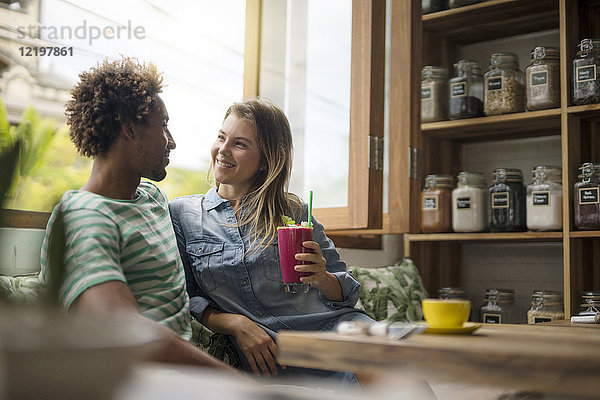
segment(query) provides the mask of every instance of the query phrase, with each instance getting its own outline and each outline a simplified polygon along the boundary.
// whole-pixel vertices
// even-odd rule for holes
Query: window
[[[78,75],[106,57],[117,58],[121,54],[152,62],[163,72],[166,84],[162,95],[170,115],[170,128],[178,146],[172,153],[167,179],[159,184],[170,197],[207,191],[206,173],[210,158],[209,150],[227,108],[231,103],[242,99],[244,87],[244,59],[246,0],[161,2],[157,0],[97,1],[40,0],[40,26],[35,15],[31,21],[16,18],[13,39],[0,37],[1,41],[11,44],[14,51],[10,56],[12,61],[3,75],[0,96],[8,109],[9,120],[13,123],[20,123],[22,110],[31,104],[40,118],[51,117],[58,131],[46,149],[38,148],[41,166],[20,181],[18,197],[6,205],[11,208],[49,212],[64,191],[81,187],[89,175],[91,161],[77,156],[64,127],[63,109],[70,88],[77,81]],[[65,56],[27,57],[17,53],[20,46],[30,47],[53,46],[72,48]],[[12,13],[6,9],[0,9],[0,13]]]
[[[334,0],[323,2],[315,0],[263,0],[260,71],[260,95],[271,99],[284,109],[290,120],[295,148],[293,174],[290,190],[306,199],[309,189],[315,190],[314,204],[316,217],[330,229],[376,227],[381,226],[382,170],[369,164],[369,147],[383,135],[383,106],[385,2]]]

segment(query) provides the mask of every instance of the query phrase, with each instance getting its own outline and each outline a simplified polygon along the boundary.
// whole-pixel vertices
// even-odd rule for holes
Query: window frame
[[[315,216],[328,230],[353,229],[374,229],[382,227],[383,187],[383,169],[371,168],[369,158],[371,138],[374,137],[383,140],[385,63],[385,0],[352,0],[351,85],[348,190],[348,205],[344,207],[318,208],[312,210]]]
[[[410,204],[419,204],[421,185],[420,154],[422,146],[420,132],[420,107],[413,106],[420,103],[421,63],[421,46],[414,46],[414,43],[422,43],[422,19],[421,0],[390,0],[390,41],[389,59],[390,65],[389,114],[389,143],[384,144],[389,147],[388,198],[388,212],[384,214],[381,229],[348,230],[343,228],[327,232],[329,236],[342,238],[352,235],[365,235],[400,234],[419,231],[419,214],[411,211]],[[411,175],[411,163],[414,170]],[[384,64],[384,58],[380,61]]]

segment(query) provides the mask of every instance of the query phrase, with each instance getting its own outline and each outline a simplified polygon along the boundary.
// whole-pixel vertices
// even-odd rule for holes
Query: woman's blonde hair
[[[283,111],[273,102],[264,98],[254,98],[231,105],[225,115],[224,120],[232,114],[244,120],[254,127],[258,145],[265,168],[260,170],[256,180],[249,192],[244,198],[242,204],[242,212],[238,223],[239,227],[247,224],[253,236],[250,248],[254,251],[260,251],[274,242],[277,235],[277,227],[285,225],[283,215],[299,218],[301,213],[302,203],[298,196],[287,191],[291,174],[293,147],[291,131],[288,120]]]

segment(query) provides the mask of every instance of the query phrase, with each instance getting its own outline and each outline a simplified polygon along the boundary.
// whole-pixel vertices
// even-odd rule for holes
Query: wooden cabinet
[[[578,313],[582,290],[600,290],[600,231],[576,231],[573,224],[573,185],[577,178],[577,168],[585,161],[600,161],[600,105],[572,106],[572,62],[581,39],[600,37],[600,0],[491,0],[463,7],[421,16],[421,0],[391,0],[390,97],[390,213],[384,217],[384,228],[389,232],[405,232],[405,254],[414,258],[423,275],[430,294],[435,295],[440,286],[461,285],[460,267],[462,246],[467,243],[515,243],[521,246],[536,242],[561,244],[565,315]],[[558,232],[484,233],[461,233],[419,234],[419,193],[425,173],[441,173],[455,176],[465,167],[463,153],[470,143],[527,138],[543,140],[553,136],[559,144],[562,164],[563,196],[563,230]],[[492,47],[507,39],[535,44],[536,35],[555,42],[560,48],[561,108],[470,119],[419,124],[420,94],[420,70],[423,65],[443,65],[453,71],[452,65],[475,45],[488,41]],[[418,173],[406,173],[412,157],[420,166]],[[525,70],[530,58],[520,57],[520,69]],[[529,171],[523,171],[527,184],[531,176]],[[486,60],[480,60],[484,72],[487,68]]]

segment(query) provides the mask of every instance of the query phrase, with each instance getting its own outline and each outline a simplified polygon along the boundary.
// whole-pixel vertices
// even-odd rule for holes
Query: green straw
[[[313,196],[313,192],[311,189],[309,192],[309,199],[308,218],[308,227],[312,227],[312,208]]]

